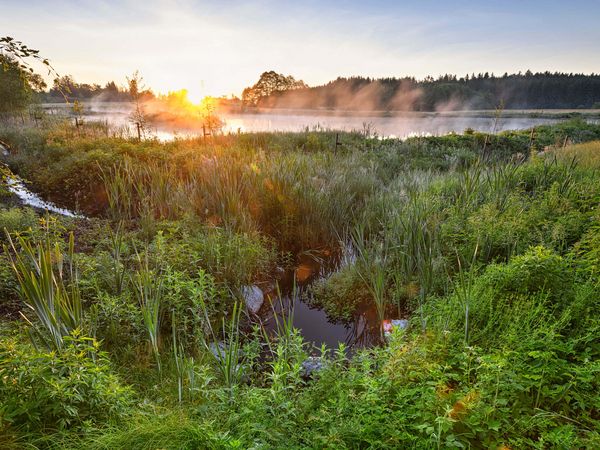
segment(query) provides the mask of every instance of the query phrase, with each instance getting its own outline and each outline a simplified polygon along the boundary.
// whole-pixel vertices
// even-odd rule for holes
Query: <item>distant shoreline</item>
[[[493,118],[499,113],[494,110],[459,110],[437,111],[400,111],[354,110],[314,109],[268,108],[223,108],[219,112],[224,115],[241,115],[245,114],[254,115],[324,116],[355,117],[405,117],[409,118],[464,117]],[[580,117],[587,119],[600,119],[600,109],[547,109],[543,110],[529,109],[505,109],[498,114],[502,118],[534,118],[567,119]],[[102,109],[110,110],[110,106],[130,105],[126,102],[94,102],[93,104]],[[43,109],[67,108],[72,105],[62,103],[41,103]],[[84,108],[91,106],[92,102],[82,101]]]

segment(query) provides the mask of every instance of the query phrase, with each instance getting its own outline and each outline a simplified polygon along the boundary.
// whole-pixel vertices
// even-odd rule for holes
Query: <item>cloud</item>
[[[184,0],[111,1],[53,2],[51,10],[45,2],[7,0],[0,18],[0,29],[41,50],[61,73],[70,73],[83,82],[124,81],[125,75],[139,69],[150,86],[162,92],[182,88],[214,95],[236,93],[255,82],[261,72],[268,69],[291,74],[314,86],[340,76],[425,76],[445,73],[496,72],[526,70],[600,71],[599,51],[600,32],[593,19],[600,11],[597,3],[578,1],[568,5],[553,1],[518,2],[511,0],[498,4],[462,0],[450,3],[429,0],[400,2],[384,1],[363,2],[351,1],[318,2],[314,0],[299,2],[264,0],[252,1],[195,2]]]

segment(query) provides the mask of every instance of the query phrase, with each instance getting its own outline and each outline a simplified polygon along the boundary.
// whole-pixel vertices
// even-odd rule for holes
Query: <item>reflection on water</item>
[[[274,332],[285,318],[291,317],[293,326],[300,331],[305,341],[317,349],[324,345],[330,349],[336,349],[342,343],[351,348],[360,348],[372,346],[380,341],[380,326],[375,309],[370,309],[357,312],[352,320],[347,323],[336,322],[329,318],[325,311],[307,303],[305,293],[311,284],[318,279],[329,275],[344,262],[337,258],[332,258],[328,260],[316,259],[312,256],[301,255],[299,264],[296,269],[288,271],[266,295],[267,300],[260,313],[260,320],[268,331]]]
[[[231,132],[280,131],[302,131],[306,129],[331,129],[345,131],[361,131],[367,126],[376,132],[378,136],[403,138],[422,135],[440,135],[452,132],[462,132],[468,128],[480,131],[491,131],[495,124],[495,119],[487,117],[460,117],[426,116],[417,115],[389,117],[355,116],[305,115],[279,115],[271,113],[267,114],[240,114],[224,116],[227,130]],[[528,128],[542,124],[555,123],[557,119],[543,118],[500,118],[496,126],[497,131]]]
[[[494,118],[473,112],[449,114],[433,114],[407,113],[403,115],[386,117],[354,114],[346,115],[315,111],[311,114],[287,112],[275,113],[271,111],[267,113],[241,113],[220,115],[225,123],[223,131],[227,133],[250,132],[273,132],[277,131],[292,132],[303,131],[307,129],[318,130],[362,131],[367,127],[379,136],[403,138],[421,135],[439,135],[455,132],[461,133],[468,128],[480,131],[523,129],[559,121],[553,118],[512,117],[500,118],[496,123]],[[95,103],[86,105],[85,120],[104,121],[116,126],[130,126],[129,116],[132,107],[126,103]],[[177,137],[199,136],[203,133],[199,130],[179,129],[155,126],[151,133],[161,140],[171,140]],[[64,114],[69,109],[60,105],[46,105],[47,110]]]

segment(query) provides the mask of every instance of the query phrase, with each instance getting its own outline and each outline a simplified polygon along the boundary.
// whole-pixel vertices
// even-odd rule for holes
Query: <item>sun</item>
[[[187,97],[191,103],[197,105],[201,104],[203,100],[205,97],[205,95],[200,88],[195,88],[197,89],[192,89],[188,90],[187,95]]]

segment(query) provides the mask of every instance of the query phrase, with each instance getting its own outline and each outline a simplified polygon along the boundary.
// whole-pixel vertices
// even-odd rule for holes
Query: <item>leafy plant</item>
[[[156,273],[150,269],[147,255],[143,259],[138,253],[138,268],[132,277],[132,283],[134,287],[134,292],[140,306],[143,320],[148,336],[159,372],[161,371],[161,367],[159,345],[160,336],[161,318],[162,311],[161,306],[163,295],[163,281],[161,275]]]
[[[122,385],[111,369],[107,354],[99,351],[99,345],[95,340],[75,334],[63,337],[63,346],[60,353],[48,350],[34,349],[7,339],[0,340],[0,396],[2,400],[2,413],[0,423],[2,427],[9,425],[31,431],[77,428],[88,428],[94,425],[99,426],[113,420],[121,419],[129,412],[133,397],[131,389]]]
[[[19,284],[21,297],[29,310],[34,313],[37,320],[30,319],[24,316],[30,326],[32,342],[36,345],[40,343],[48,349],[62,351],[64,344],[64,338],[83,326],[83,313],[82,302],[78,287],[77,271],[74,262],[74,237],[72,232],[69,237],[68,250],[65,256],[57,242],[53,246],[47,238],[39,244],[32,244],[22,237],[18,237],[17,241],[21,250],[18,250],[9,234],[8,237],[10,249],[5,246],[5,252],[10,255],[10,262]]]

